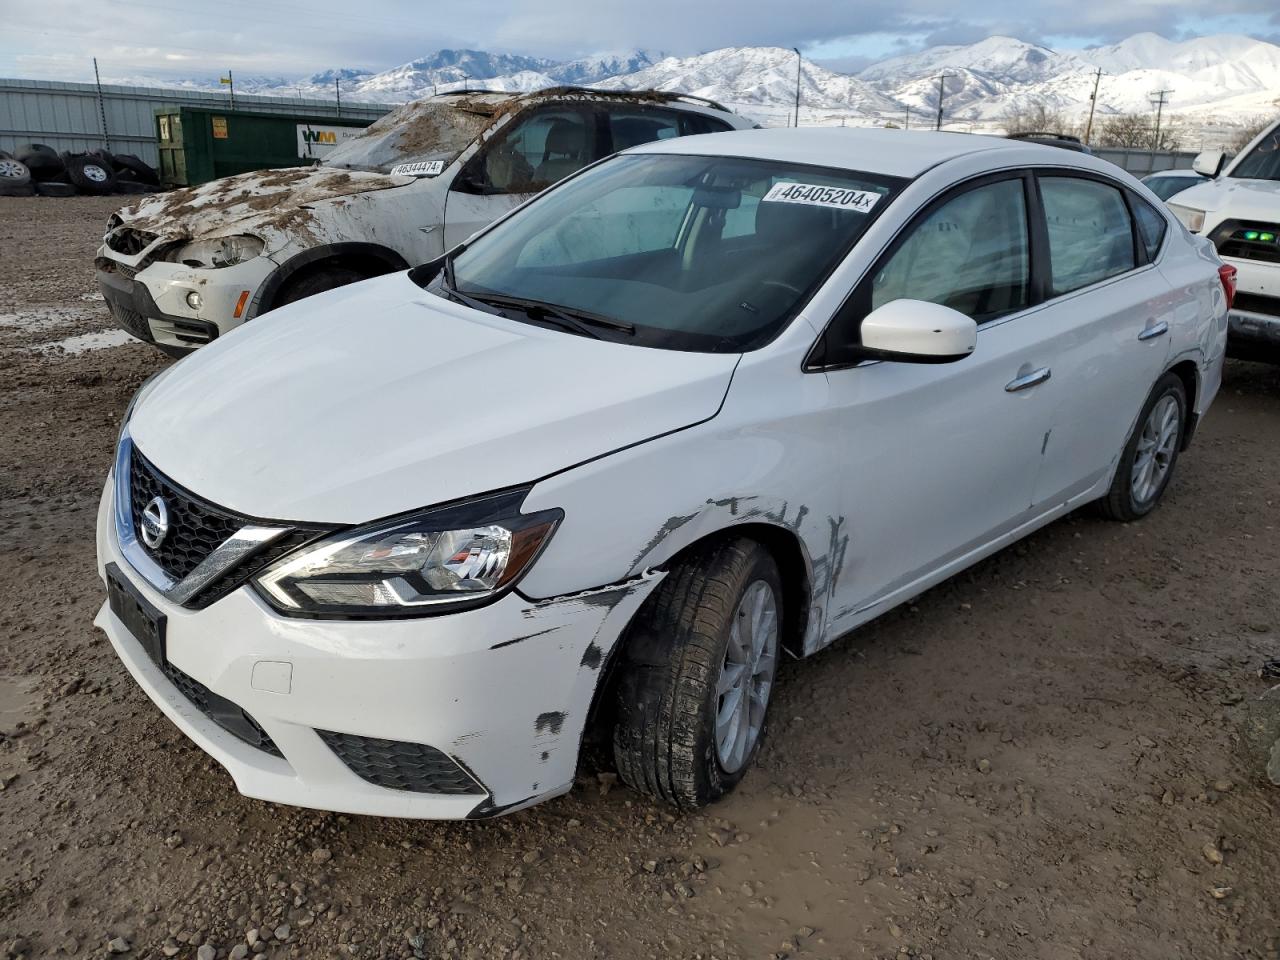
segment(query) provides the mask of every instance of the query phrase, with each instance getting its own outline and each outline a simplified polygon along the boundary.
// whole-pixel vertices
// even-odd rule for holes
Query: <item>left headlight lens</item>
[[[1170,210],[1183,224],[1190,233],[1197,234],[1203,229],[1205,220],[1205,211],[1181,205],[1170,203],[1168,205]]]
[[[256,577],[254,583],[271,605],[285,614],[318,616],[393,617],[435,612],[442,606],[474,605],[498,595],[514,584],[542,550],[563,515],[559,509],[526,515],[518,513],[518,500],[508,496],[462,508],[439,510],[344,532],[322,540],[276,562]]]
[[[218,268],[236,265],[261,255],[264,248],[264,241],[254,236],[242,235],[194,241],[177,248],[172,257],[173,261],[193,266]]]

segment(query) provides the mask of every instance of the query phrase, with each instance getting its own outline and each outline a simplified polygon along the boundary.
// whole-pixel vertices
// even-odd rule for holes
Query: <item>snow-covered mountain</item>
[[[1167,90],[1166,114],[1185,117],[1193,123],[1230,123],[1280,109],[1280,46],[1241,35],[1221,35],[1176,41],[1145,32],[1115,44],[1080,50],[1058,50],[999,35],[972,44],[938,46],[880,61],[855,75],[839,73],[805,58],[801,64],[800,87],[803,123],[878,123],[908,119],[913,124],[936,115],[940,75],[945,86],[944,121],[976,129],[997,129],[1012,112],[1044,106],[1076,119],[1088,111],[1097,71],[1102,70],[1097,109],[1101,115],[1150,111],[1154,91]],[[237,77],[236,92],[331,98],[339,82],[344,100],[395,103],[465,87],[527,91],[563,84],[594,85],[608,89],[652,89],[687,93],[716,100],[767,124],[787,122],[794,109],[797,59],[793,50],[773,47],[728,47],[689,57],[667,57],[641,49],[615,52],[561,62],[526,56],[470,50],[443,50],[383,72],[353,69],[331,70],[301,80]],[[137,84],[218,88],[216,78],[170,82],[131,80]]]

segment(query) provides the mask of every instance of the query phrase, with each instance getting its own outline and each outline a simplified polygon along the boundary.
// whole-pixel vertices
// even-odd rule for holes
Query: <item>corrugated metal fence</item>
[[[231,106],[227,95],[219,93],[103,84],[101,102],[95,84],[0,78],[0,150],[11,151],[15,146],[30,142],[44,143],[58,150],[81,151],[107,147],[114,152],[134,154],[153,166],[158,164],[154,115],[158,108]],[[332,100],[236,95],[236,108],[276,114],[338,115],[338,103]],[[341,116],[373,120],[395,108],[391,105],[342,102]]]
[[[1177,169],[1190,169],[1197,152],[1189,151],[1163,152],[1129,148],[1115,148],[1093,147],[1092,151],[1097,156],[1116,164],[1135,176],[1140,178],[1154,172]]]

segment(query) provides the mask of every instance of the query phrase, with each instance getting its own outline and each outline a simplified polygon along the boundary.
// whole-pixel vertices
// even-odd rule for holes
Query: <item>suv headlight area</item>
[[[231,266],[253,259],[261,255],[264,248],[264,242],[255,236],[241,235],[194,241],[178,247],[167,259],[192,267],[207,268],[219,268]]]
[[[1168,206],[1170,210],[1191,233],[1197,234],[1203,229],[1205,220],[1205,211],[1169,202]]]
[[[564,514],[559,509],[524,515],[518,509],[528,491],[521,489],[452,507],[438,508],[337,533],[284,557],[253,578],[259,593],[279,612],[293,616],[351,618],[402,617],[442,612],[485,603],[508,591],[542,551]]]

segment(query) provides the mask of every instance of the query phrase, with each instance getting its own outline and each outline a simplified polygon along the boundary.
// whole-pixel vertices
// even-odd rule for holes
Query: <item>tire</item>
[[[273,306],[278,307],[304,299],[310,296],[369,278],[366,274],[352,268],[340,266],[331,266],[318,270],[308,271],[296,278],[287,281],[277,297]]]
[[[35,181],[54,180],[64,172],[64,164],[58,152],[45,144],[29,143],[15,148],[14,158],[24,163],[30,171]]]
[[[624,639],[617,690],[617,716],[613,738],[615,762],[621,779],[634,789],[681,808],[697,808],[713,802],[732,790],[748,770],[766,734],[768,705],[776,674],[783,618],[781,579],[772,556],[757,542],[742,537],[715,543],[676,566],[640,611]],[[753,661],[759,670],[744,670],[748,689],[756,679],[763,681],[758,697],[746,699],[753,710],[752,728],[738,750],[724,748],[720,720],[736,687],[722,695],[718,689],[734,650],[750,646],[730,642],[744,635],[734,624],[750,624],[755,618],[747,613],[763,590],[773,607],[771,649],[767,629],[759,631],[766,654]],[[752,661],[754,653],[738,660]]]
[[[63,154],[67,178],[80,192],[93,195],[101,195],[110,194],[115,188],[115,173],[100,157],[88,154]]]
[[[56,181],[44,181],[35,183],[35,193],[40,196],[53,197],[70,197],[76,195],[76,188],[72,185],[68,183]]]
[[[132,179],[158,188],[160,182],[158,171],[136,156],[124,154],[117,154],[113,157],[118,175],[131,174]]]
[[[1150,513],[1160,501],[1173,476],[1186,428],[1187,400],[1185,387],[1180,377],[1173,373],[1166,373],[1156,384],[1143,407],[1121,456],[1110,490],[1098,504],[1103,517],[1122,522],[1134,521]],[[1145,462],[1153,463],[1152,472],[1145,480],[1134,472]],[[1142,459],[1149,440],[1155,443],[1154,452],[1150,460]]]
[[[7,196],[31,196],[34,192],[31,174],[25,164],[13,157],[7,155],[0,159],[0,195]]]

